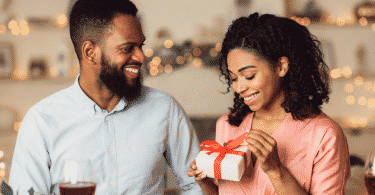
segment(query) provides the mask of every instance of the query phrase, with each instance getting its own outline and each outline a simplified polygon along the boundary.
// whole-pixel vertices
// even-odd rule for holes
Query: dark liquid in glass
[[[76,184],[66,183],[62,183],[59,185],[60,193],[62,195],[95,195],[96,185],[94,182],[77,182]]]
[[[365,175],[365,185],[367,190],[369,194],[370,195],[375,195],[375,176]]]

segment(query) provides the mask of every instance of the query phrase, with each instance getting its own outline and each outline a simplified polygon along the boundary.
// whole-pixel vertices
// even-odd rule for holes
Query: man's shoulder
[[[36,110],[34,111],[40,110],[38,111],[49,109],[53,109],[57,107],[65,106],[65,107],[69,105],[69,102],[71,102],[73,93],[72,86],[69,87],[56,92],[49,96],[41,100],[31,107],[30,110]]]
[[[163,91],[147,86],[143,86],[144,92],[144,97],[149,100],[162,100],[171,101],[175,101],[175,99],[170,93]]]

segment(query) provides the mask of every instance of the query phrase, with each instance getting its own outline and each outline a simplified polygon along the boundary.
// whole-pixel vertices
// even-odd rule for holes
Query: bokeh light
[[[346,101],[347,104],[352,105],[354,104],[356,99],[355,98],[354,96],[350,95],[351,96],[347,96]]]
[[[375,99],[373,98],[369,98],[367,102],[367,106],[370,108],[374,109],[375,107]]]
[[[4,157],[4,152],[2,151],[0,151],[0,159]]]
[[[153,55],[153,50],[149,48],[145,50],[144,55],[147,57],[152,57]]]
[[[196,48],[193,49],[192,53],[194,57],[198,57],[202,54],[201,49],[196,47]]]
[[[362,26],[366,26],[368,24],[368,20],[364,17],[363,17],[359,19],[359,24]]]
[[[169,64],[167,64],[166,66],[165,64],[164,71],[167,73],[171,73],[173,71],[173,67]]]
[[[362,106],[366,105],[366,97],[362,96],[358,98],[358,104]]]
[[[193,58],[192,54],[190,53],[185,53],[184,56],[186,61],[191,61]]]
[[[343,68],[341,72],[342,76],[345,78],[350,78],[352,75],[352,71],[350,67],[347,66]]]
[[[68,17],[64,14],[60,14],[62,15],[58,16],[57,21],[57,23],[59,27],[63,27],[67,26],[68,22]]]
[[[0,169],[5,169],[5,164],[6,163],[2,162],[0,164]]]
[[[150,70],[150,75],[155,76],[159,73],[158,69],[156,67],[152,67]]]
[[[167,49],[168,47],[168,49],[173,47],[173,41],[171,40],[165,40],[164,45]]]
[[[354,88],[352,84],[346,84],[344,88],[345,92],[350,93],[352,93],[354,90]]]
[[[363,84],[364,80],[363,78],[359,76],[360,77],[356,77],[354,80],[354,83],[359,86]]]
[[[342,76],[341,71],[341,69],[334,69],[330,71],[330,74],[331,78],[336,79],[341,77]]]
[[[12,30],[12,29],[17,27],[18,25],[18,24],[15,20],[11,20],[8,24],[8,28]]]
[[[185,57],[182,56],[178,56],[176,59],[177,64],[181,65],[185,63]]]
[[[216,57],[218,54],[217,50],[215,49],[217,48],[213,48],[210,50],[210,54],[212,57]]]
[[[193,60],[193,64],[197,67],[199,67],[203,65],[203,63],[202,59],[198,58],[196,58]]]
[[[7,29],[5,25],[0,25],[0,33],[4,34],[5,33]]]

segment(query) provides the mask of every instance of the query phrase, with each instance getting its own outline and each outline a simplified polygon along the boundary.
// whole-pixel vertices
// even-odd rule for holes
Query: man
[[[169,94],[141,85],[140,67],[146,61],[142,49],[145,39],[140,24],[136,18],[137,9],[133,3],[127,0],[79,0],[72,9],[69,20],[71,38],[80,63],[81,72],[72,86],[54,94],[33,106],[26,115],[21,126],[18,136],[11,169],[10,184],[13,190],[27,195],[30,187],[40,194],[59,194],[58,186],[64,174],[61,169],[63,162],[69,159],[89,159],[92,164],[96,182],[96,195],[135,194],[163,194],[166,164],[170,165],[180,187],[182,194],[201,194],[199,186],[186,173],[189,169],[189,164],[197,155],[199,151],[196,137],[191,124],[182,108]]]

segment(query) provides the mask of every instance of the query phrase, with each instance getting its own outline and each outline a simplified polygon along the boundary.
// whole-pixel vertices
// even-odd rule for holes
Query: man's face
[[[119,15],[114,18],[113,23],[114,29],[111,30],[111,33],[105,41],[102,51],[100,79],[107,88],[117,96],[121,98],[123,97],[129,101],[132,101],[140,96],[141,86],[141,81],[140,68],[145,61],[145,57],[143,53],[142,48],[145,39],[139,23],[134,16],[127,15]]]

